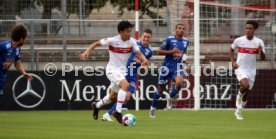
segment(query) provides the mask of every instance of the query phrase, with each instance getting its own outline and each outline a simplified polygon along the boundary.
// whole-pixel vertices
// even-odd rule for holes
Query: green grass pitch
[[[242,121],[237,121],[234,116],[234,110],[212,110],[190,111],[165,111],[161,110],[157,111],[157,115],[156,119],[150,119],[146,110],[140,111],[128,111],[125,113],[131,113],[135,115],[137,119],[137,124],[133,127],[124,127],[115,122],[103,122],[100,119],[96,121],[91,118],[91,111],[20,111],[12,112],[0,111],[0,139],[89,139],[169,139],[276,139],[276,110],[252,110],[242,111],[245,119]],[[102,110],[100,116],[106,111]]]

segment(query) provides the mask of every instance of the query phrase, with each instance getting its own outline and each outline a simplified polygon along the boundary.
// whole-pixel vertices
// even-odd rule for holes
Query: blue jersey
[[[12,41],[10,40],[6,40],[8,41],[0,42],[0,85],[1,83],[1,82],[5,81],[7,74],[7,70],[10,68],[14,61],[19,60],[21,57],[21,51],[20,47],[12,47]]]
[[[134,64],[135,62],[134,60],[136,56],[134,49],[131,53],[127,63],[127,76],[137,76],[137,69],[142,65],[140,64]],[[141,52],[146,58],[146,59],[150,60],[149,59],[152,57],[153,53],[152,49],[150,45],[145,47],[144,45],[143,47],[140,41],[138,41],[137,44],[138,45]]]
[[[134,58],[135,60],[136,55],[134,50],[132,51],[127,63],[127,72],[126,79],[129,83],[130,84],[129,91],[132,93],[134,93],[136,88],[137,78],[137,69],[142,65],[140,64],[135,63]],[[137,43],[141,52],[148,60],[152,57],[153,53],[152,49],[150,45],[145,47],[143,46],[142,45],[140,41],[138,42]]]
[[[182,59],[184,53],[186,53],[186,50],[189,44],[189,40],[187,38],[183,38],[182,41],[174,37],[176,36],[171,36],[167,38],[166,38],[160,46],[161,49],[166,50],[173,50],[174,48],[178,48],[180,50],[180,54],[166,55],[166,56],[163,62],[162,66],[164,66],[168,67],[170,71],[174,71],[178,69],[177,68],[178,63],[182,66],[179,68],[183,68]]]

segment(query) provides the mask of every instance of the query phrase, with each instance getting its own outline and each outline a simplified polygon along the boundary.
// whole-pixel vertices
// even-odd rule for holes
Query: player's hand
[[[142,61],[141,66],[147,66],[148,64],[148,60],[143,60],[143,63]]]
[[[235,70],[236,69],[239,67],[237,63],[236,62],[232,62],[232,66]]]
[[[27,73],[24,73],[23,76],[28,80],[33,80],[33,77]]]
[[[140,64],[142,62],[137,58],[135,56],[134,60],[134,64]]]
[[[81,55],[80,53],[80,59],[83,60],[88,58],[89,54],[86,50],[85,53],[84,51]]]
[[[177,48],[173,48],[172,53],[173,54],[180,54],[180,50]]]

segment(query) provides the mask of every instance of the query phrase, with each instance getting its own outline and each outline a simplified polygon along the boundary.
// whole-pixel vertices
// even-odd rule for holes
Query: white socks
[[[99,109],[103,106],[111,103],[112,102],[109,98],[109,94],[107,95],[102,99],[96,103],[96,107]]]
[[[122,111],[122,106],[125,100],[126,96],[126,92],[124,90],[120,89],[118,93],[117,100],[117,104],[116,108],[117,112],[121,113]]]
[[[244,94],[242,94],[239,90],[238,95],[240,95],[241,98],[243,98]]]

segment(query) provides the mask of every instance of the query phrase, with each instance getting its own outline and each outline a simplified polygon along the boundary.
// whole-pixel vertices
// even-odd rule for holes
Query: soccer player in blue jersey
[[[30,80],[32,79],[32,75],[31,77],[24,69],[21,64],[21,46],[23,46],[25,39],[27,36],[27,32],[26,28],[22,25],[18,25],[14,27],[13,26],[11,33],[11,38],[12,39],[1,42],[0,43],[0,100],[4,93],[3,91],[7,76],[7,72],[13,63],[15,67],[22,75],[23,73],[24,77]]]
[[[166,38],[160,46],[161,47],[157,50],[157,54],[162,55],[166,55],[159,73],[159,77],[158,84],[157,92],[154,93],[153,98],[152,104],[150,110],[150,117],[155,119],[155,115],[157,104],[161,94],[162,94],[166,84],[171,80],[174,80],[175,84],[172,88],[169,94],[168,103],[166,108],[171,109],[171,99],[179,92],[182,87],[183,82],[184,70],[184,66],[182,60],[183,54],[186,53],[187,46],[189,45],[189,41],[188,39],[184,37],[184,25],[182,24],[177,24],[175,28],[175,36],[171,36]]]
[[[137,69],[141,66],[140,61],[136,58],[135,53],[133,50],[132,52],[129,59],[128,58],[127,67],[127,72],[126,79],[129,83],[130,84],[129,91],[127,94],[126,98],[125,103],[129,101],[133,93],[134,94],[136,91],[136,84],[138,81]],[[152,37],[152,33],[151,29],[145,29],[142,34],[141,37],[140,41],[137,41],[137,43],[141,52],[148,60],[152,57],[153,53],[152,49],[149,43],[150,43],[151,37]],[[110,116],[116,109],[116,104],[117,104],[116,102],[110,110],[102,116],[102,120],[105,121],[113,121]],[[111,91],[113,91],[112,89]]]

